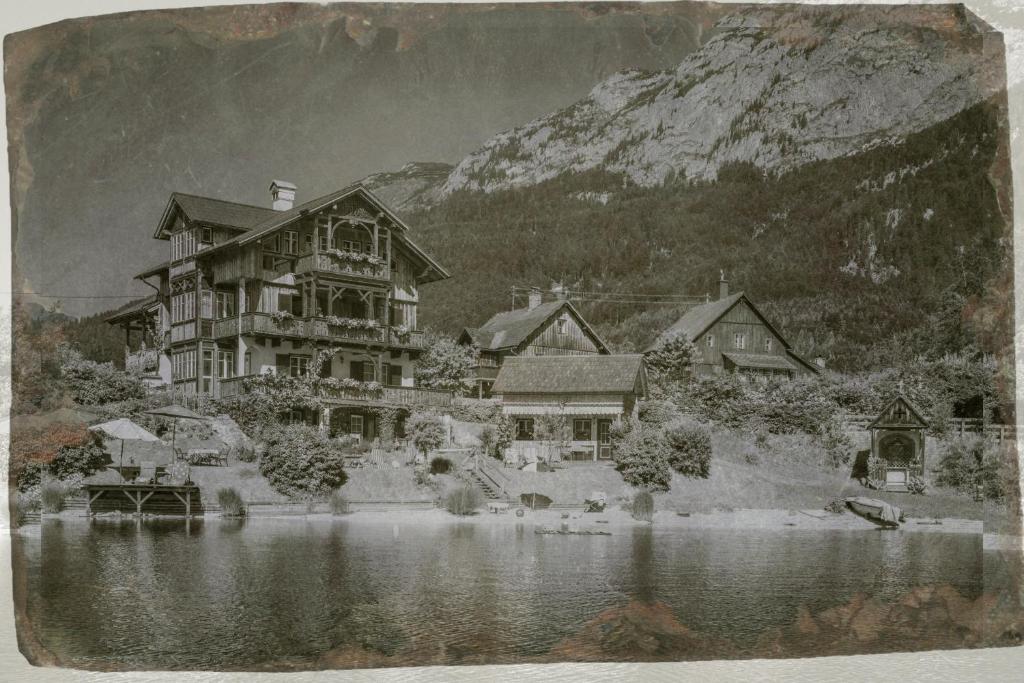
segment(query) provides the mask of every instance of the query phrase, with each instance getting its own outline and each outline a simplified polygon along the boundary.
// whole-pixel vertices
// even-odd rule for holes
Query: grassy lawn
[[[429,501],[434,499],[435,493],[431,488],[416,486],[411,467],[401,467],[397,469],[353,469],[345,470],[349,478],[347,482],[340,490],[340,494],[346,499],[352,501],[373,501],[396,502]]]

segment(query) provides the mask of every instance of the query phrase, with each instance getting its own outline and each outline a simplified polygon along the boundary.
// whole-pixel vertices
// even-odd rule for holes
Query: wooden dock
[[[194,505],[197,513],[201,513],[202,508],[199,496],[199,487],[193,484],[172,485],[123,483],[121,484],[89,484],[85,486],[85,510],[87,515],[91,515],[99,508],[105,511],[124,511],[125,506],[136,514],[142,514],[144,506],[149,504],[150,512],[165,514],[183,514],[187,517],[192,515]]]

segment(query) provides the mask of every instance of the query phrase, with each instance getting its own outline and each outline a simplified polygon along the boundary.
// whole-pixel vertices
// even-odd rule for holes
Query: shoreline
[[[526,510],[523,517],[517,517],[513,511],[498,514],[481,511],[473,515],[457,516],[439,508],[428,510],[357,511],[340,515],[323,512],[292,514],[257,514],[241,518],[226,518],[215,512],[193,516],[199,520],[297,520],[324,522],[342,521],[360,524],[409,524],[413,525],[468,524],[486,526],[529,525],[540,529],[545,527],[595,531],[647,526],[658,528],[689,530],[706,530],[814,531],[819,530],[859,531],[880,530],[879,526],[849,511],[840,514],[808,509],[743,509],[693,514],[682,516],[670,511],[657,511],[652,522],[636,520],[625,510],[613,509],[598,513],[585,513],[579,510]],[[920,518],[908,517],[896,531],[916,533],[949,533],[985,535],[987,547],[1021,547],[1013,536],[985,534],[983,521],[954,518]],[[134,514],[102,513],[91,518],[97,521],[140,521]],[[40,519],[86,519],[85,515],[76,510],[42,515]],[[186,520],[180,515],[144,515],[141,520]]]

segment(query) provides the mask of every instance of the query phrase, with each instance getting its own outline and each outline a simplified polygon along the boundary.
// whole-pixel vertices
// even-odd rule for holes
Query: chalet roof
[[[694,342],[720,318],[745,296],[743,292],[738,292],[724,298],[690,308],[672,325],[661,334],[645,351],[652,351],[659,347],[661,343],[669,338],[681,335],[685,336],[689,341]]]
[[[157,302],[156,295],[151,295],[128,303],[118,308],[110,315],[105,318],[106,322],[111,323],[130,318],[135,316]]]
[[[643,385],[645,381],[642,356],[637,354],[627,355],[584,355],[516,356],[504,360],[491,391],[497,394],[620,394],[633,393],[636,389],[638,381]]]
[[[553,301],[540,304],[532,309],[523,308],[497,313],[479,328],[465,328],[464,333],[476,344],[485,350],[497,350],[517,347],[548,321],[564,309],[570,312],[587,332],[593,337],[598,348],[607,353],[607,346],[594,330],[590,327],[571,303],[567,301]]]
[[[189,218],[199,222],[237,228],[248,231],[278,212],[268,207],[263,207],[177,192],[173,192],[171,196],[178,204]]]
[[[363,185],[357,183],[328,194],[295,206],[290,209],[282,211],[269,210],[265,218],[254,225],[246,232],[240,234],[203,252],[210,253],[230,246],[250,243],[295,220],[309,213],[314,213],[353,194],[359,193],[364,195],[382,211],[399,229],[394,232],[397,242],[403,245],[428,265],[428,269],[433,271],[436,276],[430,280],[444,279],[450,277],[449,273],[438,263],[418,246],[405,234],[410,228],[385,206],[386,205]]]
[[[722,355],[739,367],[744,368],[791,370],[796,369],[793,365],[786,357],[782,356],[766,354],[752,354],[727,352]]]

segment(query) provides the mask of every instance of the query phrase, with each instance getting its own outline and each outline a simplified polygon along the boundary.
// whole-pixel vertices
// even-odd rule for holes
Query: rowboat
[[[903,518],[903,511],[898,507],[881,500],[862,497],[850,497],[845,500],[848,507],[856,513],[867,519],[880,525],[884,528],[898,528]]]

